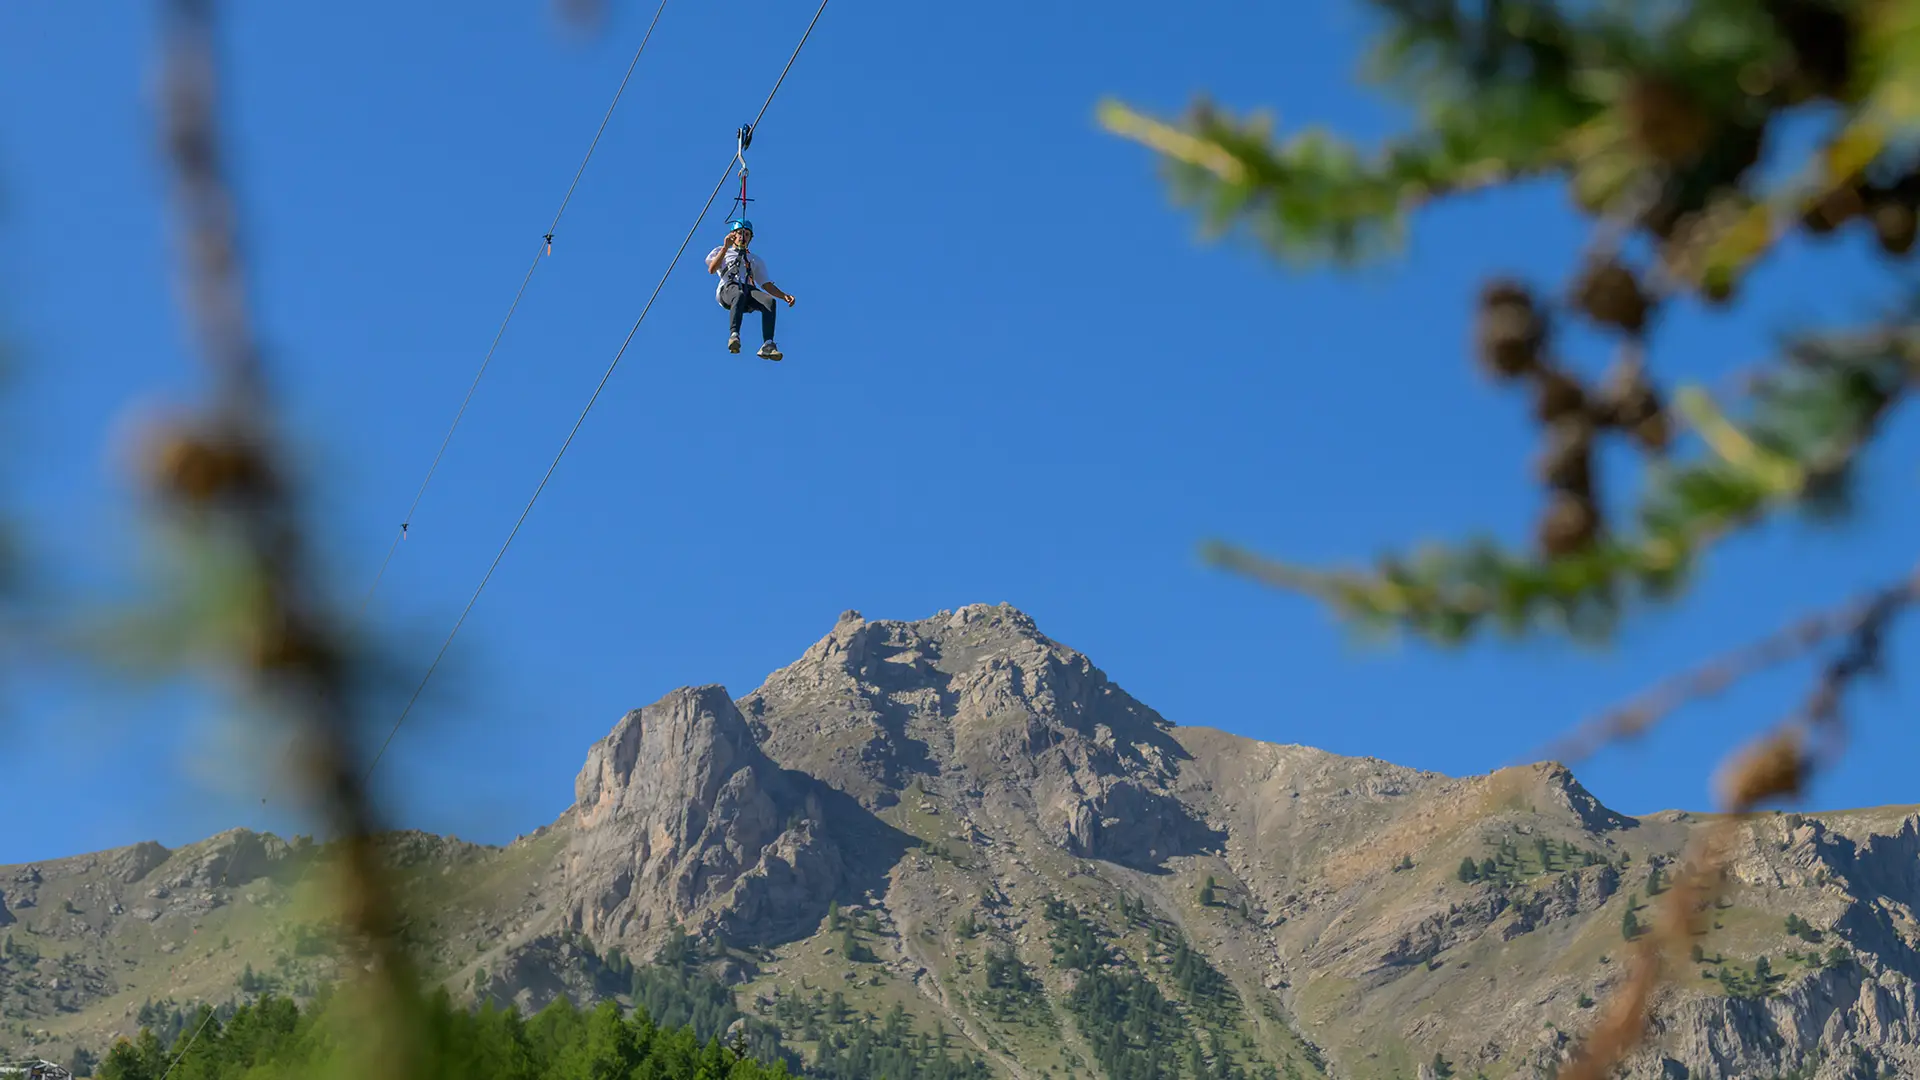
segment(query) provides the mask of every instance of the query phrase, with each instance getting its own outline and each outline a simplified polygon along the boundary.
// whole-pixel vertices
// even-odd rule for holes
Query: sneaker
[[[741,346],[741,341],[740,336],[736,333],[730,334],[728,345],[728,352],[737,354],[740,350]]]
[[[756,354],[762,358],[774,361],[782,360],[783,356],[775,343],[767,340]]]

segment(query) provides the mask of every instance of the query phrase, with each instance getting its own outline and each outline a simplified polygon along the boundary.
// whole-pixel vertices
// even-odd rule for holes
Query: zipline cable
[[[737,138],[736,154],[728,165],[729,171],[735,164],[739,166],[738,174],[742,191],[734,202],[741,207],[739,216],[744,217],[749,200],[746,195],[748,168],[744,159],[745,152],[760,121],[765,115],[787,74],[791,69],[806,41],[825,9],[827,0],[822,0],[821,4],[782,71],[775,84],[752,122],[741,127],[736,134]],[[709,196],[687,237],[683,239],[682,243],[667,271],[657,285],[627,338],[628,343],[644,320],[649,309],[683,254],[687,246],[710,210],[720,190],[727,183],[727,174],[723,172],[713,191]],[[591,410],[593,403],[599,396],[600,390],[611,376],[613,368],[619,363],[620,354],[616,354],[612,363],[582,413],[574,428],[576,433],[585,418],[586,412]],[[414,703],[410,700],[407,707],[396,721],[393,730],[389,732],[387,739],[374,759],[373,764],[377,764],[391,742],[401,723],[405,720],[406,711],[410,710]],[[604,833],[595,838],[593,858],[597,859],[608,842]],[[491,565],[486,575],[470,601],[467,610],[471,610],[474,602],[478,599],[480,590],[484,589],[486,582],[494,572]],[[446,642],[442,647],[441,654],[445,652],[466,616],[466,611],[463,611],[459,621],[457,621]],[[533,500],[537,500],[540,490],[547,484],[544,476],[522,516],[522,521],[531,509]],[[570,432],[566,442],[561,448],[560,455],[556,456],[553,466],[558,466],[559,456],[563,456],[573,437],[573,432]],[[495,561],[496,566],[505,553],[507,546],[511,544],[514,535],[510,534]],[[431,679],[433,669],[430,665],[427,675],[414,695],[416,699],[426,683],[426,679]],[[623,354],[628,344],[624,341],[619,352]],[[519,526],[518,521],[512,532],[517,533]],[[548,476],[552,475],[553,467],[549,467]],[[436,656],[434,666],[438,664],[440,657]],[[369,778],[373,766],[369,766]]]
[[[510,531],[407,702],[367,769],[369,779],[420,697],[514,541],[621,361],[635,336],[730,176],[735,158],[730,156],[727,165],[648,299]],[[752,123],[751,128],[757,129],[830,1],[822,1]]]
[[[359,607],[363,616],[383,579],[400,542],[407,537],[412,520],[476,392],[532,278],[545,257],[550,255],[558,226],[664,11],[667,0],[661,0],[641,42],[635,51],[592,139],[542,240],[542,244],[529,265],[518,288],[400,525]]]

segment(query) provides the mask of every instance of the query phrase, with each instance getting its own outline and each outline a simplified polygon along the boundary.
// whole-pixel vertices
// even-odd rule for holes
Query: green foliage
[[[779,1031],[775,1026],[744,1016],[738,1008],[732,989],[706,972],[699,944],[676,925],[670,931],[668,940],[650,965],[633,965],[616,949],[604,961],[599,975],[602,993],[623,992],[661,1028],[690,1028],[696,1038],[703,1042],[723,1035],[736,1021],[745,1020],[748,1054],[765,1061],[779,1060],[784,1054]]]
[[[1858,223],[1890,254],[1906,256],[1920,231],[1920,163],[1907,153],[1920,120],[1920,20],[1908,5],[1870,0],[1653,5],[1519,0],[1492,6],[1450,0],[1374,0],[1384,17],[1372,70],[1414,108],[1411,129],[1368,151],[1313,129],[1276,141],[1270,117],[1233,118],[1202,99],[1177,123],[1151,118],[1116,103],[1102,105],[1102,123],[1160,154],[1179,200],[1200,209],[1211,232],[1245,225],[1279,258],[1349,264],[1395,246],[1416,206],[1452,193],[1523,181],[1560,183],[1595,224],[1596,242],[1567,291],[1568,307],[1591,324],[1630,340],[1603,386],[1589,387],[1554,357],[1551,321],[1526,284],[1501,282],[1482,296],[1481,357],[1496,377],[1534,382],[1548,454],[1541,467],[1547,495],[1533,552],[1484,537],[1384,557],[1369,567],[1323,572],[1212,544],[1205,554],[1217,565],[1318,598],[1366,629],[1402,629],[1442,643],[1459,643],[1489,624],[1515,634],[1551,630],[1604,640],[1633,606],[1677,596],[1712,544],[1784,510],[1826,515],[1844,506],[1855,459],[1920,369],[1920,325],[1912,311],[1895,312],[1884,327],[1797,340],[1725,410],[1700,389],[1682,389],[1670,409],[1645,372],[1641,349],[1663,304],[1690,293],[1713,305],[1729,302],[1742,279],[1794,232],[1815,238]],[[1604,499],[1591,488],[1594,440],[1609,433],[1631,438],[1647,461],[1633,500]],[[1781,170],[1756,168],[1775,131],[1791,124],[1816,133],[1811,150]],[[1674,412],[1698,439],[1673,454]]]
[[[191,1024],[197,1023],[206,1016],[204,1008],[191,1011],[185,1010],[170,999],[155,1002],[150,999],[144,1002],[136,1014],[136,1019],[142,1029],[152,1031],[162,1046],[171,1046]],[[223,1020],[231,1017],[235,1009],[230,1003],[214,1009],[214,1018]]]
[[[525,1021],[514,1011],[487,1004],[477,1011],[455,1009],[443,992],[426,1009],[436,1076],[448,1080],[529,1080],[556,1075],[611,1080],[629,1077],[673,1080],[776,1080],[802,1068],[801,1058],[782,1045],[779,1025],[746,1017],[744,1043],[723,1048],[719,1039],[741,1016],[727,987],[702,973],[700,948],[678,933],[663,952],[662,962],[638,968],[612,953],[601,967],[602,975],[623,972],[631,976],[635,1010],[628,1018],[611,1001],[585,1013],[562,999]],[[268,1080],[327,1075],[349,1060],[353,1028],[330,1013],[325,1000],[305,1011],[269,991],[250,1004],[184,1013],[170,1003],[148,1003],[140,1010],[141,1035],[113,1046],[97,1075],[103,1080],[159,1080],[178,1056],[172,1076],[181,1080]],[[987,1067],[978,1058],[951,1053],[944,1031],[937,1039],[913,1030],[897,1005],[885,1018],[855,1016],[837,991],[830,1000],[817,993],[811,1003],[790,995],[776,1003],[775,1017],[815,1045],[814,1060],[804,1065],[804,1074],[824,1080],[866,1080],[877,1075],[910,1080],[989,1080]],[[1009,978],[1019,986],[1038,986],[1022,968]]]
[[[976,1056],[953,1054],[944,1027],[931,1037],[912,1028],[898,1003],[882,1018],[854,1014],[839,990],[830,995],[815,989],[810,997],[792,993],[778,994],[773,1009],[774,1021],[792,1038],[815,1045],[814,1060],[804,1068],[806,1075],[827,1080],[871,1080],[877,1076],[906,1080],[988,1080],[991,1072]]]
[[[271,981],[255,973],[250,961],[245,967],[238,981],[238,987],[243,994],[254,994],[268,989]]]
[[[1043,911],[1051,926],[1051,945],[1055,963],[1060,967],[1083,972],[1092,972],[1106,963],[1110,952],[1094,925],[1082,917],[1073,906],[1056,898],[1049,898]]]
[[[1621,930],[1624,939],[1631,941],[1638,937],[1643,931],[1635,912],[1630,908],[1623,916]]]
[[[850,929],[842,932],[841,947],[842,954],[850,961],[857,963],[868,963],[876,961],[877,957],[867,945],[855,936],[854,932]]]
[[[1027,993],[1039,988],[1040,984],[1025,964],[1019,960],[1010,944],[999,949],[989,946],[985,955],[985,979],[989,988],[1010,990],[1021,993]]]
[[[1464,860],[1458,874],[1463,881],[1477,880],[1510,887],[1529,877],[1566,872],[1606,862],[1601,854],[1577,848],[1569,842],[1555,843],[1539,837],[1523,849],[1511,835],[1500,839],[1495,846],[1495,855],[1472,865],[1476,877],[1465,876],[1472,859]]]
[[[1464,883],[1471,883],[1480,880],[1481,876],[1480,868],[1471,857],[1465,857],[1462,861],[1457,871],[1458,880]]]
[[[667,1080],[725,1077],[729,1080],[775,1080],[788,1074],[784,1061],[769,1065],[737,1055],[714,1039],[702,1044],[691,1029],[657,1027],[643,1011],[626,1018],[612,1002],[584,1013],[562,998],[525,1022],[513,1011],[485,1007],[476,1012],[456,1009],[443,992],[428,1002],[427,1023],[433,1080],[532,1080],[546,1076],[573,1076],[597,1080],[644,1076]],[[99,1080],[162,1080],[174,1058],[171,1075],[182,1080],[251,1080],[318,1075],[346,1066],[355,1050],[352,1027],[320,1008],[303,1011],[290,1001],[270,994],[233,1012],[225,1022],[209,1020],[196,1038],[183,1034],[168,1053],[151,1028],[143,1027],[139,1038],[116,1043],[98,1069]]]
[[[1787,934],[1800,938],[1810,943],[1817,943],[1822,940],[1823,936],[1820,931],[1796,914],[1790,913],[1785,919],[1785,930]]]
[[[1187,1044],[1189,1063],[1199,1060],[1199,1043],[1191,1041],[1179,1012],[1151,981],[1135,971],[1119,972],[1103,966],[1076,981],[1066,1003],[1082,1034],[1094,1048],[1097,1062],[1106,1076],[1118,1080],[1158,1080],[1179,1074],[1172,1048]]]
[[[1233,1059],[1218,1036],[1234,1028],[1240,1017],[1240,1001],[1225,978],[1169,924],[1155,920],[1147,923],[1153,945],[1168,952],[1168,974],[1186,1007],[1209,1035],[1204,1047],[1181,1007],[1123,957],[1104,943],[1101,931],[1070,904],[1055,899],[1046,905],[1056,963],[1078,973],[1065,1004],[1081,1033],[1094,1048],[1100,1069],[1112,1080],[1247,1080],[1247,1070]]]
[[[1018,1021],[1050,1027],[1053,1015],[1046,1005],[1042,984],[1029,967],[1020,960],[1011,945],[997,947],[989,944],[984,955],[984,976],[986,987],[974,1000],[993,1018],[1002,1022]]]

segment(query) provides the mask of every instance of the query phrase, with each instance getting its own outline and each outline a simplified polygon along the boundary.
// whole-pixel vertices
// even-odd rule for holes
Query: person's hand
[[[791,294],[787,294],[784,298],[789,307],[793,306],[796,298]]]

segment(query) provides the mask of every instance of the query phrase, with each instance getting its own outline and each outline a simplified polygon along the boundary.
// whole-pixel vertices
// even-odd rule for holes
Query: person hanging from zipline
[[[740,331],[743,318],[749,312],[760,311],[764,343],[756,355],[777,362],[783,357],[774,340],[777,299],[793,305],[796,297],[783,291],[771,280],[764,259],[748,250],[753,233],[751,222],[742,217],[728,221],[729,231],[723,243],[708,254],[706,262],[709,273],[719,275],[716,301],[731,313],[728,349],[732,354],[740,351]]]

